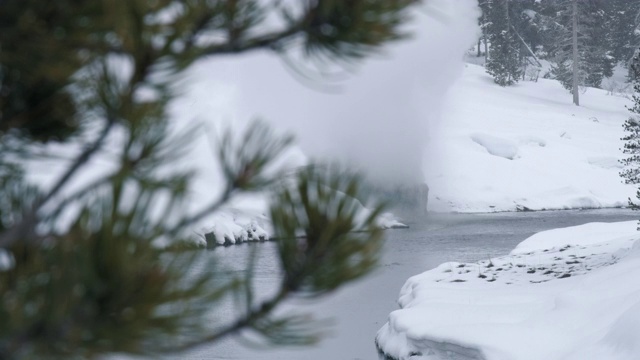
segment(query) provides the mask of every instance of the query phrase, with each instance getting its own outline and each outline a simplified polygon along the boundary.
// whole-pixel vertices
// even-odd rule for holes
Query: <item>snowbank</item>
[[[448,263],[409,279],[402,288],[399,300],[401,309],[391,313],[388,322],[379,330],[376,340],[379,349],[390,358],[402,360],[437,359],[538,360],[637,359],[640,354],[640,277],[640,238],[636,222],[596,223],[538,233],[523,242],[509,255],[472,264]]]
[[[270,223],[265,215],[250,216],[243,212],[236,210],[226,210],[218,212],[211,216],[210,221],[213,225],[207,228],[203,228],[201,234],[205,239],[207,246],[230,244],[235,244],[250,241],[264,241],[269,239],[272,232],[266,229],[270,229]]]
[[[207,219],[207,223],[212,225],[200,229],[195,233],[199,236],[194,240],[198,242],[205,241],[207,246],[238,244],[250,241],[263,241],[272,239],[274,233],[271,222],[268,216],[268,201],[266,193],[247,195],[235,199],[226,207],[218,211]],[[387,229],[406,228],[407,226],[396,219],[392,213],[383,213],[378,217],[377,221],[380,228]],[[371,213],[369,209],[360,204],[362,220],[366,219]]]
[[[433,211],[484,212],[499,211],[590,208],[626,206],[627,198],[636,196],[634,186],[624,185],[618,175],[620,169],[622,124],[629,115],[625,107],[631,103],[625,97],[608,95],[608,91],[589,88],[581,97],[581,107],[572,105],[570,94],[555,80],[541,79],[537,82],[526,81],[505,89],[496,85],[482,67],[468,64],[461,78],[449,92],[449,97],[427,155],[431,157],[425,165],[430,193],[429,208]]]

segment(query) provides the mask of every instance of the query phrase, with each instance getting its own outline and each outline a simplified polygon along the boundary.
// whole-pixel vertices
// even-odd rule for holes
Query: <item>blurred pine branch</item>
[[[217,340],[242,329],[252,329],[275,344],[307,344],[317,340],[319,335],[304,316],[273,317],[273,309],[291,295],[319,296],[369,272],[377,261],[382,236],[374,221],[381,207],[364,217],[356,204],[360,179],[336,168],[312,166],[286,179],[265,170],[290,145],[291,137],[274,135],[265,124],[257,123],[235,142],[229,133],[218,147],[226,185],[220,198],[191,215],[183,212],[191,177],[189,170],[160,173],[159,169],[184,160],[187,144],[199,130],[192,126],[180,135],[172,135],[166,104],[176,96],[174,84],[182,72],[204,57],[263,49],[284,55],[299,51],[305,61],[355,62],[381,49],[384,44],[409,36],[400,30],[416,0],[306,0],[298,3],[249,0],[61,0],[46,2],[34,0],[5,0],[0,2],[0,245],[0,249],[11,261],[0,266],[0,358],[91,358],[110,353],[146,354],[176,352]],[[252,291],[252,266],[241,276],[231,276],[209,259],[207,274],[191,270],[203,261],[190,247],[185,237],[190,227],[220,207],[236,192],[275,190],[271,213],[277,235],[284,280],[273,298],[257,304]],[[46,189],[29,182],[24,164],[43,152],[43,143],[62,142],[79,150],[59,179]],[[230,324],[208,324],[205,315],[227,296],[239,297],[246,306],[243,314]],[[80,188],[73,183],[96,155],[107,150],[116,161],[114,169]],[[160,250],[152,245],[163,238],[173,243],[172,251]]]

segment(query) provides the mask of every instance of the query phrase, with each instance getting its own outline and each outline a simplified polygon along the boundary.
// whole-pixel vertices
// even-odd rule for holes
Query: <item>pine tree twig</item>
[[[110,118],[96,140],[81,153],[71,165],[64,175],[60,178],[47,194],[40,200],[36,206],[36,211],[39,209],[54,196],[58,193],[71,178],[101,147],[104,141],[112,129],[115,123],[115,119]]]
[[[236,40],[210,46],[207,47],[201,50],[202,55],[217,55],[232,54],[261,49],[269,48],[276,51],[280,49],[282,42],[293,37],[301,32],[302,30],[301,26],[297,25],[289,28],[283,31],[270,34],[250,39],[245,41],[239,42]]]

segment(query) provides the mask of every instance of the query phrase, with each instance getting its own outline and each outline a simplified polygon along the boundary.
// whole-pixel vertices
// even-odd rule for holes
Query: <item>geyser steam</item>
[[[437,125],[447,90],[462,70],[464,53],[477,38],[477,19],[479,14],[475,0],[426,0],[425,5],[416,12],[414,22],[406,26],[414,33],[414,37],[388,47],[385,53],[365,60],[347,80],[340,82],[341,91],[337,93],[322,92],[305,85],[294,77],[278,57],[260,53],[208,62],[198,70],[198,74],[216,79],[218,86],[200,87],[200,98],[227,97],[234,110],[226,112],[226,117],[244,121],[256,117],[265,119],[281,129],[286,129],[295,133],[305,154],[316,159],[334,159],[347,162],[367,172],[376,183],[416,183],[424,180],[424,154],[429,138],[438,136],[433,131]],[[211,112],[200,111],[204,117],[211,117]],[[217,116],[222,114],[217,106]]]

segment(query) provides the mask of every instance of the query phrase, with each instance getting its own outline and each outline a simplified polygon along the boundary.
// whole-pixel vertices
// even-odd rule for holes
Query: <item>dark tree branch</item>
[[[38,203],[36,207],[36,211],[40,208],[55,195],[58,193],[71,178],[101,147],[105,139],[112,129],[115,123],[114,119],[108,119],[106,124],[96,140],[81,153],[71,165],[67,171],[56,183],[51,189]]]
[[[270,34],[241,41],[231,41],[220,44],[212,45],[206,47],[201,50],[201,55],[213,55],[234,54],[253,50],[266,49],[278,50],[283,42],[294,37],[302,32],[302,27],[299,25],[295,25],[283,31]]]

